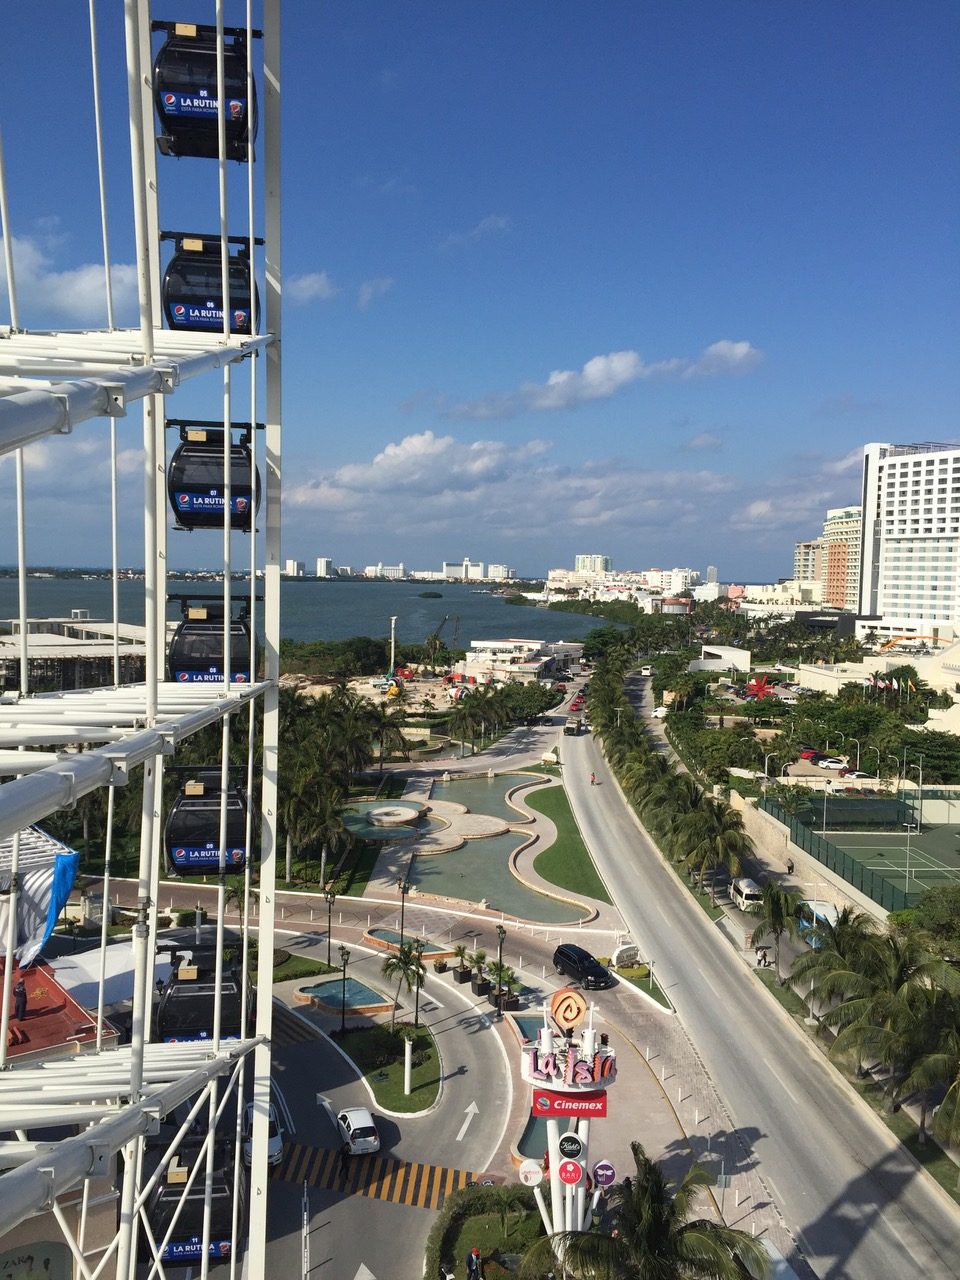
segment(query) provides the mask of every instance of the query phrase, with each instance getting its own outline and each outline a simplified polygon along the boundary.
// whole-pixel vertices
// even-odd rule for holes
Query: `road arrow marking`
[[[353,1280],[376,1280],[376,1278],[365,1264],[361,1264]]]
[[[479,1113],[479,1108],[474,1100],[465,1110],[466,1117],[456,1137],[456,1141],[462,1141],[468,1129],[473,1118]]]

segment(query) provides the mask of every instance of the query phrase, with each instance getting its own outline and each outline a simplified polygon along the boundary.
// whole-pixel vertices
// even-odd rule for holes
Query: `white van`
[[[750,877],[743,877],[735,880],[732,885],[731,894],[735,906],[742,911],[749,911],[762,903],[763,897],[761,888]]]

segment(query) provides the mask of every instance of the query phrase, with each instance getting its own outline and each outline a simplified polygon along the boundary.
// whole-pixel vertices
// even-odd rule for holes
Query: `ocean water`
[[[525,638],[578,641],[602,622],[578,615],[509,605],[501,598],[464,583],[427,584],[403,582],[327,581],[305,578],[281,583],[282,637],[301,641],[342,639],[357,635],[389,637],[391,616],[397,616],[396,635],[399,642],[420,644],[448,617],[441,638],[451,644],[458,628],[460,646],[467,647],[472,639]],[[26,607],[31,618],[69,617],[72,609],[87,608],[92,618],[110,619],[112,612],[110,581],[98,579],[28,578]],[[120,581],[119,602],[121,621],[143,625],[143,581]],[[0,581],[0,620],[18,616],[17,579],[4,577]],[[214,583],[189,584],[178,579],[169,583],[169,592],[214,594]],[[421,591],[442,591],[441,599],[421,599]],[[179,604],[168,605],[168,617],[179,617]],[[242,594],[241,584],[234,583],[234,594]]]

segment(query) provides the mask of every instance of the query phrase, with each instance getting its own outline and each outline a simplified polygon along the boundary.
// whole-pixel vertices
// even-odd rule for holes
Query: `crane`
[[[445,615],[434,631],[429,634],[425,639],[424,644],[424,648],[428,663],[434,663],[437,655],[441,647],[441,634],[446,624],[449,619],[449,615]]]

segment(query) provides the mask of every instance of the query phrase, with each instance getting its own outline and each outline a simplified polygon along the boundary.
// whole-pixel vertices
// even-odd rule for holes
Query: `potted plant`
[[[503,994],[501,1009],[505,1011],[514,1011],[519,1009],[521,1004],[519,991],[520,983],[512,969],[507,968],[502,982]]]
[[[470,980],[471,976],[471,967],[468,961],[468,947],[464,944],[457,944],[454,948],[454,954],[458,962],[453,971],[454,981],[459,984],[464,984]]]
[[[433,960],[433,968],[435,973],[441,974],[446,972],[448,968],[448,963],[446,959],[442,957]]]
[[[489,979],[484,976],[487,954],[484,950],[476,950],[468,958],[475,972],[471,982],[471,987],[474,994],[483,997],[489,993],[491,985]]]

